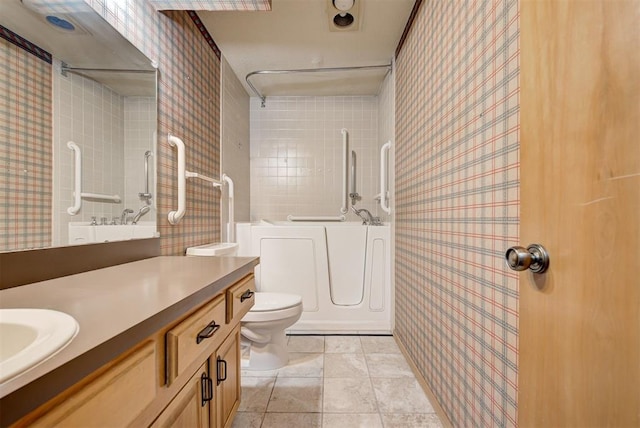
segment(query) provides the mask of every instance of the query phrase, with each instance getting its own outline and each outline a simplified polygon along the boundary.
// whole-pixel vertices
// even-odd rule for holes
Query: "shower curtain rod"
[[[249,80],[252,76],[262,74],[288,74],[305,73],[328,72],[363,70],[386,68],[387,70],[391,69],[391,64],[384,64],[382,65],[359,66],[339,67],[318,68],[306,69],[261,70],[254,71],[247,74],[245,78],[248,85],[256,95],[260,98],[262,107],[265,107],[266,99],[266,95],[262,95],[254,85]]]
[[[143,73],[147,74],[156,73],[156,70],[150,70],[128,69],[117,69],[95,68],[91,68],[69,67],[64,61],[61,65],[60,73],[64,76],[66,76],[65,72],[70,72],[76,74],[83,74],[80,72],[103,72],[126,73]]]

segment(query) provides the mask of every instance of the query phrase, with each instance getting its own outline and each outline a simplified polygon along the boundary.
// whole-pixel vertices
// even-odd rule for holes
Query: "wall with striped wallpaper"
[[[51,56],[28,42],[7,31],[0,26],[4,38],[0,37],[0,123],[0,175],[0,251],[9,251],[18,249],[47,247],[51,245],[52,211],[52,147],[51,112],[52,104],[51,81]],[[39,57],[24,49],[29,45],[43,54]]]
[[[396,146],[395,150],[396,230],[395,245],[396,335],[405,347],[451,422],[456,426],[515,426],[517,419],[518,315],[518,279],[503,264],[504,249],[518,242],[519,196],[519,12],[517,0],[488,0],[471,2],[445,1],[423,1],[404,44],[397,57],[396,82]]]
[[[131,0],[84,0],[125,37],[150,58],[159,63],[158,122],[157,165],[158,169],[157,201],[158,213],[158,228],[161,238],[161,254],[166,255],[182,255],[187,247],[220,240],[220,191],[198,180],[189,180],[187,187],[187,212],[180,224],[173,226],[168,223],[167,212],[177,209],[176,150],[168,145],[166,135],[171,133],[181,138],[186,144],[187,170],[198,172],[212,177],[220,177],[220,64],[219,51],[214,50],[205,38],[189,13],[181,11],[158,12],[147,2]]]

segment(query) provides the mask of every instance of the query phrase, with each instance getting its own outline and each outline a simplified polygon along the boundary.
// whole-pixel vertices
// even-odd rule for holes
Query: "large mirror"
[[[0,0],[0,24],[3,28],[0,43],[0,61],[4,69],[0,74],[0,84],[6,91],[0,101],[0,194],[0,252],[97,242],[142,238],[157,236],[155,194],[157,104],[156,100],[157,74],[151,62],[83,1],[68,2],[61,13],[60,3],[40,0]]]

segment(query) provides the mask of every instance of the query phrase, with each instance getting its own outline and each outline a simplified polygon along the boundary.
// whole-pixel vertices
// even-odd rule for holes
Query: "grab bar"
[[[381,147],[380,158],[380,203],[382,210],[390,215],[391,211],[389,204],[388,187],[388,156],[390,152],[391,142],[390,140]]]
[[[149,191],[149,184],[150,180],[149,171],[149,159],[152,155],[151,151],[147,150],[144,155],[144,163],[145,185],[145,189],[144,193],[140,193],[138,194],[140,198],[149,199],[153,196],[152,195]]]
[[[235,235],[234,206],[234,184],[232,179],[224,172],[222,175],[222,181],[227,184],[228,188],[228,223],[227,238],[228,242],[235,242]]]
[[[71,215],[76,215],[82,207],[82,198],[88,198],[109,201],[118,203],[122,200],[119,195],[108,195],[96,193],[82,192],[82,162],[81,151],[78,145],[71,141],[68,141],[67,146],[70,150],[74,151],[74,190],[73,194],[74,198],[74,205],[66,210]]]
[[[221,181],[212,178],[195,172],[186,171],[186,165],[185,146],[183,141],[179,138],[168,133],[168,142],[172,147],[176,147],[178,156],[178,175],[177,179],[178,183],[178,206],[177,210],[168,212],[168,220],[170,224],[175,225],[179,223],[185,214],[186,210],[186,178],[197,178],[212,183],[214,187],[218,187],[222,185]]]
[[[335,216],[298,216],[288,215],[287,220],[292,222],[301,221],[345,221],[346,219],[345,215]]]
[[[344,216],[348,211],[348,148],[348,132],[346,128],[343,128],[341,131],[343,139],[343,183],[342,202],[342,206],[340,211]]]

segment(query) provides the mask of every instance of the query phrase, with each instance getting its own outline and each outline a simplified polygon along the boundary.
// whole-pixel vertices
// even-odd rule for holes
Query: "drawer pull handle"
[[[201,395],[202,397],[201,402],[201,406],[205,406],[205,404],[213,399],[213,391],[212,378],[208,377],[206,373],[202,373],[201,378]]]
[[[216,375],[217,379],[217,385],[219,385],[223,380],[224,382],[227,378],[227,363],[224,359],[218,358],[217,361],[217,371]],[[224,368],[224,375],[220,377],[220,370],[221,364]]]
[[[254,295],[254,292],[250,290],[246,290],[241,296],[240,299],[241,302],[245,302],[243,301],[249,299]]]
[[[220,328],[220,324],[216,324],[215,320],[214,320],[202,330],[198,333],[196,340],[197,345],[205,339],[209,338]]]

